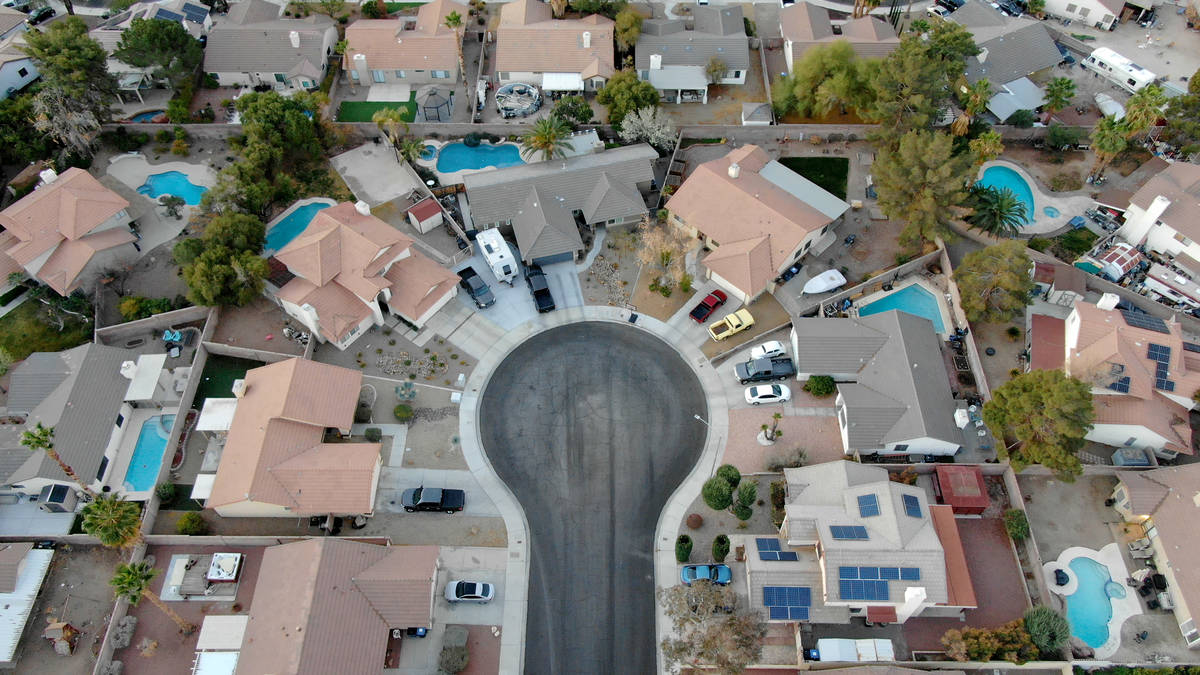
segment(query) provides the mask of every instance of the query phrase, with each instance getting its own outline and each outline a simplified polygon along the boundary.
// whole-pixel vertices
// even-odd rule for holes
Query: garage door
[[[571,262],[574,257],[573,253],[569,252],[533,259],[533,263],[542,266],[564,262]]]

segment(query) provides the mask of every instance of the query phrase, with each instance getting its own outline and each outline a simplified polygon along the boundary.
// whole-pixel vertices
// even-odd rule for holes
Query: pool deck
[[[122,498],[133,501],[148,500],[154,488],[143,491],[129,491],[124,488],[124,483],[144,422],[156,416],[172,414],[178,415],[179,410],[176,406],[167,408],[135,408],[127,424],[106,482]],[[164,451],[164,462],[167,451],[173,449],[167,447]],[[183,419],[177,421],[183,424]]]
[[[1083,215],[1086,209],[1091,208],[1093,201],[1085,192],[1081,191],[1061,195],[1045,193],[1036,179],[1018,164],[1004,160],[993,160],[984,163],[980,168],[978,175],[980,179],[988,168],[995,166],[1008,168],[1018,173],[1028,186],[1034,198],[1033,222],[1021,227],[1021,236],[1028,236],[1052,234],[1069,227],[1069,220],[1076,215]],[[1046,215],[1044,210],[1047,206],[1057,209],[1060,215],[1052,218]]]
[[[1107,659],[1117,652],[1121,645],[1121,627],[1129,618],[1143,614],[1141,603],[1135,590],[1127,586],[1124,582],[1129,576],[1119,545],[1115,542],[1103,546],[1099,551],[1085,547],[1077,546],[1067,548],[1058,556],[1057,560],[1046,562],[1043,567],[1047,585],[1051,592],[1060,595],[1065,603],[1068,596],[1072,595],[1078,588],[1078,580],[1074,571],[1069,567],[1069,563],[1077,557],[1086,557],[1106,566],[1112,581],[1122,586],[1127,592],[1124,598],[1109,597],[1112,607],[1112,617],[1108,623],[1109,636],[1105,643],[1095,648],[1095,658],[1099,660]],[[1062,570],[1071,578],[1065,586],[1057,586],[1054,578],[1056,570]]]
[[[850,315],[857,317],[860,308],[914,285],[919,286],[934,296],[942,319],[943,330],[938,334],[944,338],[955,328],[945,292],[939,289],[932,283],[924,278],[916,277],[909,277],[896,283],[891,291],[878,291],[857,300]]]
[[[336,200],[322,197],[313,197],[299,200],[295,202],[278,216],[270,221],[266,227],[265,232],[269,233],[271,229],[299,208],[316,203],[332,206],[337,204]],[[268,251],[264,250],[263,256],[267,257],[278,251]]]

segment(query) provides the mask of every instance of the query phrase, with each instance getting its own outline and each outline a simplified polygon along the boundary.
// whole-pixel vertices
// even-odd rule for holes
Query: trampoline
[[[532,85],[523,83],[512,83],[501,86],[496,93],[496,103],[498,112],[505,118],[525,117],[539,110],[542,103],[542,97],[538,88]]]

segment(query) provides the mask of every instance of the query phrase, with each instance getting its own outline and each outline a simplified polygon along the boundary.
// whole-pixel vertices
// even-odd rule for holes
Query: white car
[[[750,359],[769,358],[779,357],[786,355],[786,351],[783,345],[780,341],[769,341],[752,348],[750,355]]]
[[[943,7],[936,5],[932,5],[926,9],[928,16],[934,17],[934,16],[942,18],[949,17],[950,11]]]
[[[781,403],[791,400],[791,392],[789,387],[785,385],[773,384],[767,385],[758,385],[745,388],[745,399],[747,403],[754,405],[759,405],[765,403]]]
[[[459,580],[454,580],[447,583],[444,594],[448,602],[455,603],[462,602],[485,603],[489,602],[494,598],[495,592],[493,585],[488,583]]]

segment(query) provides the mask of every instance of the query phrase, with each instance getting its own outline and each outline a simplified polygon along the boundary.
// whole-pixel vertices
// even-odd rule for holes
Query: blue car
[[[681,579],[682,583],[689,586],[696,580],[705,580],[722,586],[730,584],[732,580],[732,571],[727,565],[718,564],[716,565],[685,565],[681,571]]]

